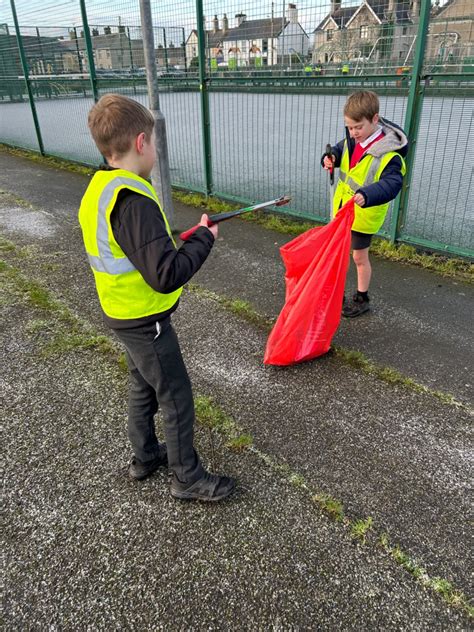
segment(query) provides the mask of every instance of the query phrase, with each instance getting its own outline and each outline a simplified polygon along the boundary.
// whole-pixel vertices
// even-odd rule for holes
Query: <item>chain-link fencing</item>
[[[474,226],[472,169],[474,162],[473,114],[474,94],[474,3],[470,0],[446,0],[431,4],[428,0],[345,0],[294,2],[198,0],[152,0],[155,51],[161,108],[166,117],[172,182],[175,186],[244,202],[256,202],[283,194],[292,196],[290,214],[322,221],[329,220],[330,194],[327,174],[319,164],[326,145],[344,138],[343,105],[348,94],[359,89],[373,89],[380,97],[382,116],[402,126],[409,135],[410,145],[404,189],[391,208],[381,234],[399,241],[466,256],[474,257]],[[87,130],[87,113],[94,101],[106,92],[119,92],[148,104],[139,4],[130,0],[72,0],[61,2],[26,0],[11,0],[10,9],[0,8],[0,141],[93,165],[101,160]]]

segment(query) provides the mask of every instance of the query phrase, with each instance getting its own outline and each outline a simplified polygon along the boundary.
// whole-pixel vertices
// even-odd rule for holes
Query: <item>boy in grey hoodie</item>
[[[370,310],[368,293],[371,277],[371,266],[369,258],[369,249],[372,237],[382,226],[391,201],[396,198],[401,189],[404,175],[406,171],[404,157],[407,151],[408,141],[402,129],[379,116],[379,99],[375,93],[368,91],[358,91],[349,96],[344,107],[344,118],[346,126],[346,138],[331,148],[331,156],[325,153],[320,162],[327,171],[336,167],[340,168],[339,178],[333,200],[333,215],[337,214],[339,210],[350,198],[354,197],[355,207],[355,217],[352,229],[352,243],[353,259],[357,269],[357,290],[350,302],[344,301],[343,312],[344,317],[356,317]]]

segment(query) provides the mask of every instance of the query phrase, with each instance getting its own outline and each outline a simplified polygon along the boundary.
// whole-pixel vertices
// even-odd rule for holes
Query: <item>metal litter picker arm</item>
[[[287,196],[282,196],[278,198],[267,202],[254,205],[233,211],[213,215],[208,218],[208,225],[209,227],[220,222],[227,220],[240,215],[268,207],[273,206],[282,206],[287,204],[290,202],[291,198]],[[180,238],[185,241],[201,226],[199,224],[180,234]]]

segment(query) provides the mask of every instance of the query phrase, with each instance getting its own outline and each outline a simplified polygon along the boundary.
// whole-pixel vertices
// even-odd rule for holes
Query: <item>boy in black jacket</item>
[[[98,294],[105,320],[125,346],[130,375],[128,433],[134,454],[127,471],[132,479],[142,480],[161,466],[168,466],[171,474],[170,490],[173,497],[192,500],[219,501],[233,491],[235,483],[232,479],[206,472],[193,446],[194,406],[191,386],[170,317],[177,306],[183,286],[198,271],[210,252],[217,234],[217,226],[207,227],[207,215],[202,216],[199,229],[177,250],[167,220],[154,190],[148,181],[155,159],[154,121],[150,112],[139,103],[120,95],[110,94],[102,97],[90,110],[88,122],[91,133],[99,150],[108,159],[108,165],[94,175],[82,200],[79,216],[86,250],[95,279]],[[154,417],[159,404],[163,415],[166,444],[158,442],[155,431]]]
[[[379,117],[379,100],[375,93],[367,91],[360,91],[349,96],[344,108],[344,116],[346,127],[346,138],[331,148],[331,157],[325,154],[320,161],[326,170],[339,166],[340,174],[333,201],[333,215],[353,196],[355,204],[355,217],[352,229],[352,241],[353,259],[357,269],[357,292],[353,295],[351,303],[344,301],[343,315],[347,317],[355,317],[369,311],[369,300],[368,291],[371,278],[371,266],[369,258],[369,248],[373,234],[377,233],[383,225],[389,204],[400,192],[406,168],[403,158],[407,153],[408,140],[402,129],[386,120]]]

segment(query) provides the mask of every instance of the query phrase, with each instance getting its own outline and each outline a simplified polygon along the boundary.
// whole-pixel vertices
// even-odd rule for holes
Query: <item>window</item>
[[[262,51],[263,53],[267,53],[268,51],[268,41],[267,39],[263,39],[262,42]]]
[[[363,39],[367,39],[369,36],[369,29],[368,25],[361,25],[360,28],[360,38]]]
[[[329,41],[333,40],[334,32],[332,29],[330,29],[326,31],[326,40]]]
[[[403,27],[402,30],[402,35],[406,35],[407,33],[407,29],[408,31],[407,27]]]

